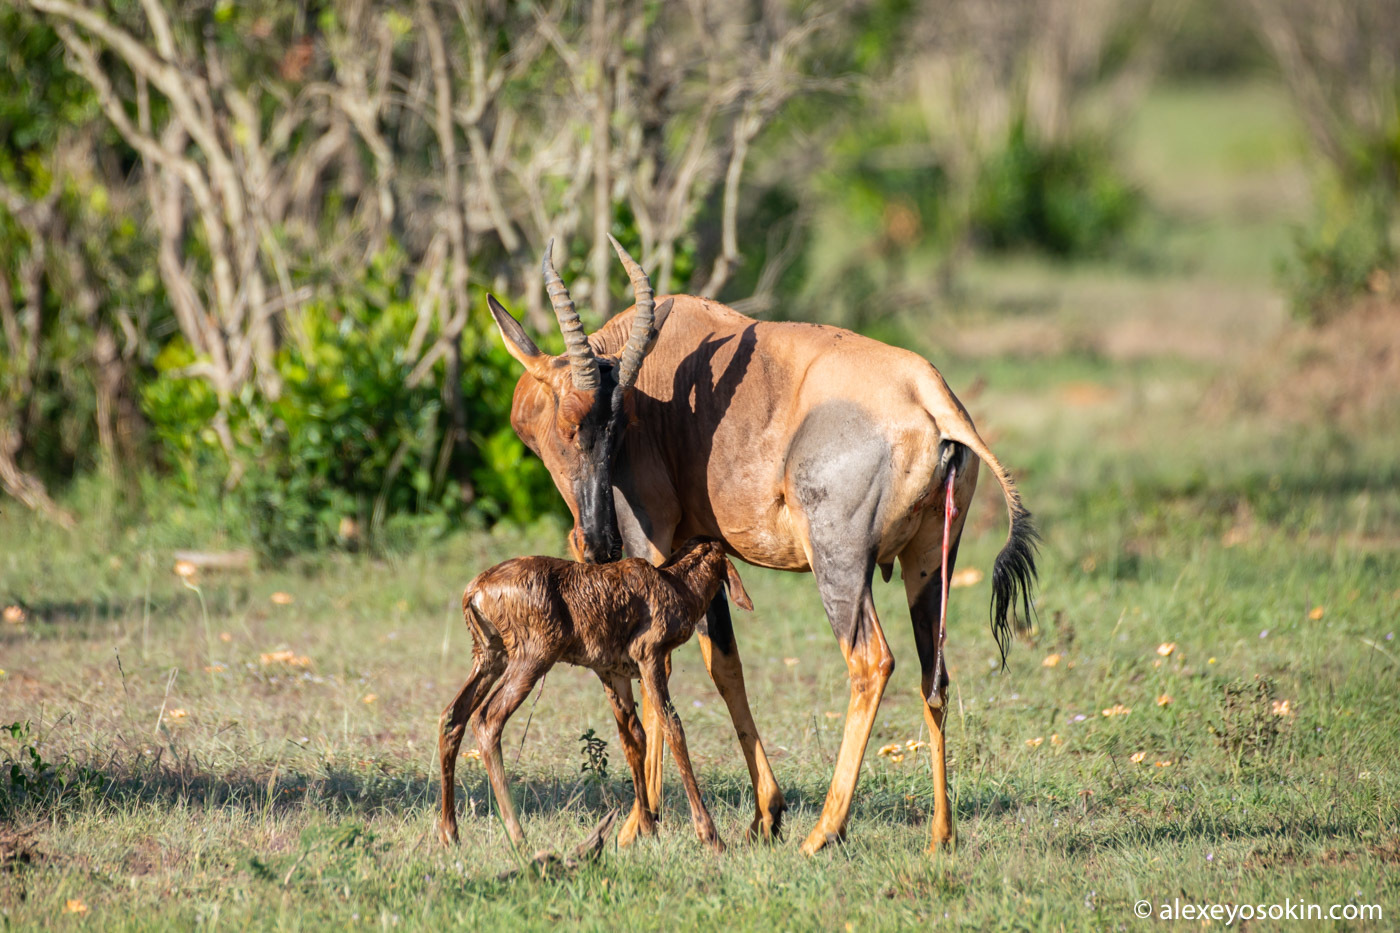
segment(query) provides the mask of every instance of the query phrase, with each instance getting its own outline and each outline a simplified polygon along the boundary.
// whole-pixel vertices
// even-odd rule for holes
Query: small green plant
[[[607,741],[596,735],[595,730],[591,728],[580,736],[581,752],[584,759],[580,767],[580,772],[591,778],[601,781],[606,779],[608,762],[607,750],[608,746]]]
[[[1273,680],[1257,677],[1252,681],[1235,681],[1223,686],[1218,720],[1209,726],[1221,748],[1231,755],[1237,769],[1259,764],[1267,760],[1281,737],[1285,719],[1274,706],[1275,686]]]
[[[33,738],[31,723],[16,721],[0,728],[0,735],[7,735],[14,748],[0,751],[0,761],[6,780],[0,787],[0,818],[5,818],[25,804],[52,805],[67,792],[101,784],[101,773],[87,767],[73,764],[67,757],[56,763],[46,760],[41,751],[39,742]]]

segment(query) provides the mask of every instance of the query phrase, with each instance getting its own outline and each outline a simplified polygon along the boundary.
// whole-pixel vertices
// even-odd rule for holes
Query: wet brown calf
[[[514,842],[524,841],[501,762],[500,741],[503,727],[541,678],[560,660],[591,669],[601,680],[618,723],[620,740],[633,776],[635,793],[633,817],[642,833],[655,833],[656,812],[645,785],[646,734],[635,710],[631,681],[637,677],[662,711],[664,733],[682,776],[698,838],[720,852],[724,847],[701,798],[691,765],[680,720],[668,696],[668,655],[687,641],[721,588],[727,583],[731,599],[746,610],[753,607],[720,541],[694,537],[658,567],[638,558],[594,566],[550,557],[524,557],[506,561],[482,573],[469,584],[463,596],[464,617],[473,637],[473,670],[440,719],[439,746],[442,781],[442,808],[439,835],[445,845],[459,841],[454,803],[455,765],[466,726],[470,720],[501,815]]]

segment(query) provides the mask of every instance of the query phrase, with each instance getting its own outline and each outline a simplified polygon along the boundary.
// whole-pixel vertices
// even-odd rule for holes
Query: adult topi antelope
[[[923,714],[929,728],[935,790],[932,847],[953,843],[954,831],[947,790],[944,729],[948,680],[943,658],[945,587],[982,462],[1000,483],[1010,517],[1010,534],[992,569],[992,633],[1004,655],[1011,625],[1026,623],[1035,571],[1035,531],[1013,483],[937,370],[919,356],[832,326],[756,321],[708,299],[677,295],[657,304],[645,272],[613,241],[634,288],[636,303],[588,337],[546,249],[543,266],[546,285],[568,347],[563,356],[544,355],[493,296],[488,303],[508,350],[526,369],[515,390],[511,416],[517,435],[544,461],[575,519],[569,547],[582,560],[616,560],[622,548],[661,564],[676,543],[700,534],[720,538],[728,551],[757,566],[814,574],[827,616],[848,665],[851,694],[835,773],[818,822],[802,846],[810,854],[843,837],[864,751],[894,660],[875,612],[870,585],[877,564],[888,579],[896,558],[901,566],[922,672]],[[751,715],[727,603],[721,593],[712,603],[700,628],[702,656],[733,720],[754,786],[757,810],[750,834],[777,834],[785,806]],[[648,797],[659,803],[663,752],[659,715],[644,693]],[[636,805],[619,841],[634,839],[641,819]]]

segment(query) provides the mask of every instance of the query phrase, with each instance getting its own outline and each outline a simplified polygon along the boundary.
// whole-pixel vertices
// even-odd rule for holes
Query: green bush
[[[970,219],[974,236],[986,247],[1002,250],[1022,248],[1040,249],[1057,256],[1074,257],[1103,254],[1116,244],[1139,214],[1143,202],[1139,191],[1120,177],[1104,145],[1091,140],[1062,144],[1034,143],[1021,123],[1013,128],[1005,148],[984,163],[973,191]]]
[[[387,519],[414,515],[416,529],[432,535],[468,518],[527,521],[561,506],[544,466],[526,452],[509,426],[508,415],[518,367],[500,346],[494,330],[471,326],[463,336],[462,390],[470,443],[456,444],[446,397],[446,365],[439,360],[428,378],[411,387],[408,378],[417,360],[406,354],[417,318],[417,293],[399,274],[401,259],[390,251],[371,264],[353,290],[310,303],[290,319],[289,332],[275,359],[282,389],[275,399],[249,385],[226,411],[235,460],[243,471],[228,494],[240,535],[272,557],[315,547],[382,542]],[[156,359],[159,376],[143,388],[143,405],[162,453],[180,486],[193,499],[219,496],[230,458],[214,428],[220,406],[209,384],[179,373],[195,359],[183,337],[173,339]],[[401,539],[404,524],[398,521],[395,537]]]
[[[1312,227],[1301,228],[1296,235],[1296,258],[1284,271],[1295,315],[1305,321],[1319,325],[1348,306],[1357,296],[1367,291],[1378,272],[1388,274],[1395,269],[1397,257],[1390,234],[1390,225],[1394,210],[1394,198],[1381,191],[1338,199]]]

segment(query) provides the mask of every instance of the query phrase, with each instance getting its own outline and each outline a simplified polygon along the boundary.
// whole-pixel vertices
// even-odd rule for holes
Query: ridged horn
[[[542,267],[545,286],[563,335],[571,367],[574,386],[579,390],[588,391],[596,390],[600,386],[599,364],[586,335],[573,301],[552,262],[552,237],[545,250]]]
[[[634,293],[636,310],[630,335],[621,355],[618,382],[619,388],[629,388],[634,384],[644,357],[656,336],[653,329],[655,308],[654,293],[647,274],[610,233],[609,240],[628,274]]]

